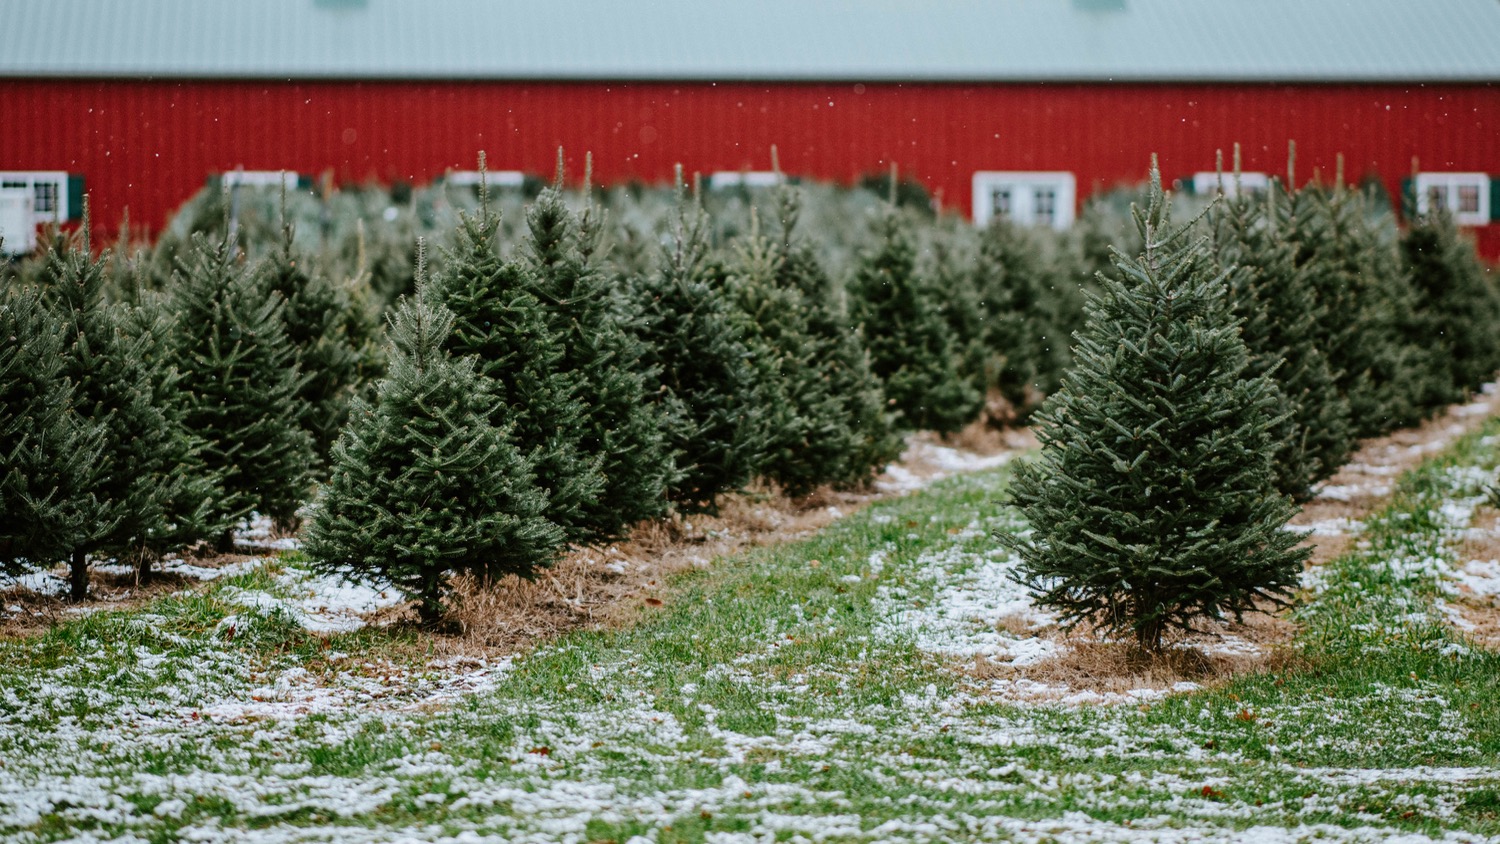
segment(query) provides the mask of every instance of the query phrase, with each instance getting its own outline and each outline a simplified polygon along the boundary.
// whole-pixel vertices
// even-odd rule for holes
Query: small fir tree
[[[331,476],[308,530],[307,553],[322,569],[387,581],[418,602],[419,615],[429,625],[442,617],[451,575],[468,572],[487,579],[512,574],[528,578],[554,561],[564,541],[563,530],[545,518],[547,495],[534,484],[530,461],[508,438],[508,430],[491,422],[506,412],[472,357],[452,357],[443,347],[454,325],[453,315],[419,284],[417,297],[400,302],[390,320],[389,372],[377,386],[373,403],[355,399],[350,421],[334,447]]]
[[[1500,291],[1490,273],[1479,261],[1472,243],[1464,239],[1445,208],[1416,218],[1400,240],[1404,261],[1420,299],[1420,311],[1427,328],[1427,341],[1439,351],[1437,358],[1445,368],[1450,401],[1492,379],[1500,365]]]
[[[509,428],[511,438],[532,466],[537,484],[547,495],[546,517],[563,529],[569,542],[587,541],[596,535],[590,512],[603,490],[602,457],[585,452],[581,442],[585,425],[584,374],[564,368],[561,339],[550,324],[524,265],[502,260],[494,241],[500,220],[483,201],[477,214],[461,216],[456,241],[441,272],[432,280],[433,292],[455,316],[455,324],[444,343],[453,354],[474,356],[479,373],[489,380],[496,399],[492,424]]]
[[[878,246],[860,259],[852,286],[858,321],[869,347],[872,369],[881,380],[888,399],[902,415],[900,422],[905,428],[951,433],[959,430],[979,416],[984,396],[960,371],[960,352],[942,314],[937,295],[918,274],[915,249],[909,221],[893,207],[881,216],[877,228]]]
[[[200,533],[208,490],[195,476],[184,474],[184,433],[171,405],[170,385],[153,376],[156,335],[134,331],[125,309],[105,302],[106,275],[102,258],[94,258],[87,242],[57,235],[41,272],[48,301],[61,328],[63,373],[74,386],[74,407],[79,415],[99,426],[103,433],[95,495],[108,502],[114,513],[113,527],[86,545],[73,548],[70,555],[72,599],[81,600],[86,596],[89,556],[108,556],[140,562]],[[197,504],[180,512],[178,504],[196,496]]]
[[[298,424],[308,413],[298,394],[305,379],[298,369],[282,318],[285,300],[270,291],[237,260],[230,240],[197,234],[174,275],[173,306],[178,315],[175,360],[185,395],[185,425],[204,441],[202,461],[219,483],[210,518],[219,529],[218,548],[231,549],[233,527],[254,511],[271,517],[283,530],[295,525],[296,512],[308,490],[313,459],[312,439]]]
[[[1172,228],[1154,160],[1148,208],[1134,212],[1145,246],[1139,259],[1117,256],[1120,279],[1102,278],[1103,292],[1089,302],[1088,321],[1075,346],[1075,364],[1038,415],[1039,459],[1021,466],[1012,487],[1013,500],[1034,527],[1029,535],[1002,534],[1001,541],[1021,558],[1021,572],[1045,605],[1057,609],[1066,624],[1087,620],[1112,633],[1131,632],[1142,649],[1158,651],[1167,630],[1191,628],[1197,620],[1250,611],[1258,599],[1283,600],[1295,586],[1306,551],[1294,548],[1299,537],[1281,529],[1296,508],[1273,488],[1269,431],[1276,420],[1274,385],[1265,377],[1244,378],[1249,355],[1226,305],[1222,280],[1209,273],[1202,243],[1188,241],[1189,226]]]
[[[65,377],[63,328],[34,287],[0,289],[0,372],[0,573],[15,575],[62,561],[73,562],[80,549],[89,549],[114,530],[119,520],[114,504],[98,493],[106,433],[103,426],[76,410],[74,385]],[[73,592],[81,598],[87,581],[81,590],[75,582]]]
[[[1277,451],[1273,463],[1277,489],[1297,501],[1309,500],[1312,485],[1332,475],[1343,464],[1355,445],[1348,403],[1339,390],[1335,376],[1318,342],[1328,315],[1306,278],[1306,269],[1296,266],[1296,246],[1284,236],[1276,209],[1282,193],[1274,182],[1262,199],[1240,190],[1233,197],[1220,199],[1208,213],[1218,271],[1226,275],[1232,314],[1241,323],[1241,335],[1250,353],[1246,377],[1271,377],[1283,395],[1285,418],[1271,429]]]
[[[264,286],[287,302],[280,315],[294,351],[293,361],[305,377],[297,396],[306,413],[299,423],[310,434],[320,468],[325,462],[333,442],[347,418],[349,403],[365,378],[369,357],[360,347],[362,338],[372,333],[359,323],[365,312],[348,293],[323,274],[309,271],[309,264],[293,251],[294,227],[286,217],[284,190],[282,202],[282,234],[280,247],[259,266]]]
[[[646,398],[644,374],[637,368],[642,351],[623,317],[623,298],[612,290],[597,261],[598,231],[596,220],[574,215],[562,200],[560,167],[558,183],[542,192],[527,213],[527,234],[524,247],[526,270],[560,347],[562,369],[582,376],[582,453],[599,460],[605,484],[597,498],[584,504],[590,540],[605,540],[617,537],[633,523],[660,515],[665,510],[667,480],[675,473],[663,443],[662,427],[656,406]]]
[[[714,271],[708,264],[707,221],[700,206],[682,196],[679,179],[679,210],[656,270],[636,280],[635,293],[640,320],[635,333],[641,344],[643,370],[654,373],[657,381],[653,395],[660,408],[667,448],[678,470],[668,489],[668,497],[686,511],[714,511],[718,495],[745,486],[761,468],[771,437],[766,406],[744,338],[743,326],[735,320],[725,289],[713,283]]]

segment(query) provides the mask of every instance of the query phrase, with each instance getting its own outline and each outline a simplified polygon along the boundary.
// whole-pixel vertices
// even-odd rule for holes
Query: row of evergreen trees
[[[336,283],[325,260],[301,254],[291,222],[251,261],[227,229],[166,237],[152,255],[100,255],[63,237],[6,283],[4,318],[21,343],[0,353],[0,446],[8,461],[0,497],[0,556],[9,571],[68,560],[78,598],[86,591],[88,558],[140,560],[206,536],[227,549],[231,530],[253,510],[292,527],[299,507],[321,487],[309,548],[329,566],[386,576],[439,613],[448,570],[529,575],[569,544],[609,541],[634,523],[669,511],[712,510],[719,496],[764,476],[796,496],[824,484],[859,485],[900,452],[902,430],[957,431],[988,409],[991,419],[1024,420],[1061,382],[1107,242],[1141,243],[1088,217],[1069,240],[1000,223],[978,233],[891,203],[870,209],[869,239],[843,271],[830,266],[828,233],[806,228],[800,191],[782,187],[732,238],[679,179],[672,214],[650,233],[656,255],[592,204],[574,211],[559,184],[538,194],[518,224],[503,222],[483,189],[435,258],[414,249],[416,288],[387,310],[362,260]],[[1253,374],[1268,376],[1278,389],[1276,488],[1299,499],[1343,461],[1355,437],[1409,422],[1475,385],[1497,366],[1495,293],[1468,247],[1443,217],[1419,220],[1402,237],[1358,192],[1311,187],[1225,201],[1205,218],[1212,256],[1225,269]]]
[[[1011,495],[1035,530],[999,539],[1021,557],[1021,570],[1037,594],[1068,623],[1087,621],[1110,633],[1131,633],[1144,650],[1160,650],[1167,631],[1192,629],[1202,618],[1238,617],[1261,601],[1284,602],[1296,585],[1306,553],[1284,526],[1314,485],[1344,462],[1356,438],[1412,423],[1476,387],[1500,368],[1500,294],[1443,212],[1418,218],[1397,241],[1359,193],[1313,186],[1289,193],[1275,182],[1262,197],[1236,193],[1206,210],[1206,227],[1172,224],[1154,162],[1146,201],[1134,214],[1140,246],[1133,254],[1116,250],[1114,273],[1102,273],[1075,348],[1077,360],[1038,417],[1042,456],[1019,470]]]

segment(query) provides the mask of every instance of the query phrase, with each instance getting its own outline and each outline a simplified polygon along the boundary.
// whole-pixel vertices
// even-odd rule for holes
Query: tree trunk
[[[234,550],[234,536],[232,528],[226,528],[216,542],[215,550],[222,554],[232,553]]]
[[[153,577],[153,569],[152,552],[142,549],[138,556],[136,568],[136,578],[137,586],[143,586],[149,584]]]
[[[71,556],[70,565],[70,600],[74,602],[81,602],[87,599],[88,585],[88,568],[86,554],[81,550],[74,550]]]

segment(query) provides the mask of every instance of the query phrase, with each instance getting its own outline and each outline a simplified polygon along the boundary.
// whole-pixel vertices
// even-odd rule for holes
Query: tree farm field
[[[1279,633],[1256,635],[1254,622],[1179,641],[1155,664],[1068,655],[1109,648],[1057,630],[1011,577],[1016,563],[993,533],[1028,529],[1003,502],[1011,465],[958,475],[901,495],[886,495],[806,537],[720,557],[675,576],[630,620],[545,638],[528,650],[444,650],[410,625],[352,624],[306,598],[360,587],[323,583],[294,549],[141,606],[80,616],[0,646],[0,838],[19,841],[953,841],[1475,841],[1500,839],[1500,660],[1466,632],[1494,606],[1494,563],[1466,558],[1496,539],[1484,491],[1500,463],[1500,425],[1485,402],[1461,406],[1404,441],[1402,432],[1365,451],[1310,504],[1298,530],[1338,540],[1341,552],[1312,564]]]

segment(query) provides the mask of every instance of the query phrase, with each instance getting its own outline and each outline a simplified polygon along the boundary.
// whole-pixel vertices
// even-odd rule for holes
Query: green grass
[[[325,638],[303,632],[284,616],[257,617],[230,642],[215,632],[228,614],[246,612],[223,599],[227,588],[276,591],[275,568],[130,613],[105,613],[73,621],[36,640],[0,645],[0,838],[47,841],[90,835],[261,841],[438,839],[466,834],[508,841],[965,840],[1225,839],[1253,826],[1280,839],[1370,840],[1398,834],[1500,837],[1500,660],[1461,641],[1442,620],[1443,568],[1452,562],[1453,505],[1477,496],[1475,483],[1496,461],[1493,424],[1402,479],[1389,507],[1371,520],[1360,547],[1331,565],[1301,606],[1301,666],[1143,704],[1104,706],[1014,705],[921,648],[892,613],[943,600],[934,560],[961,575],[997,558],[989,531],[1022,527],[1000,506],[1005,470],[948,481],[929,491],[874,506],[804,541],[758,551],[679,578],[668,602],[625,630],[568,635],[516,661],[493,687],[440,710],[403,708],[420,693],[372,703],[357,699],[383,671],[440,681],[440,670],[423,668],[414,634],[371,630]],[[308,668],[344,697],[309,713],[215,718],[199,712],[270,689]]]

